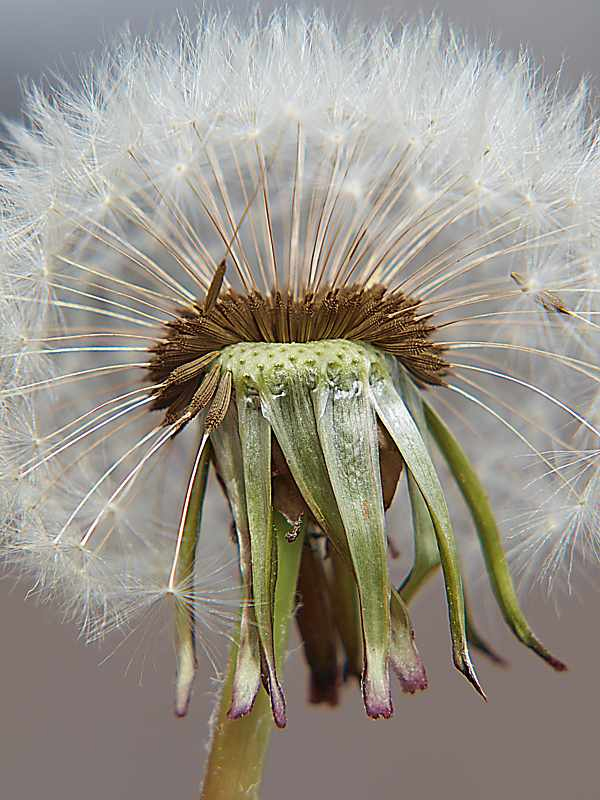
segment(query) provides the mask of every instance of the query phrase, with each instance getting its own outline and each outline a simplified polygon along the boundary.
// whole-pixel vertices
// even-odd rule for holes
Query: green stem
[[[237,656],[237,643],[233,642],[231,647],[226,681],[222,691],[213,730],[209,756],[207,762],[201,796],[202,800],[258,800],[263,771],[269,743],[274,726],[269,698],[262,686],[251,711],[246,717],[231,721],[227,715],[230,706],[232,686]],[[290,526],[280,513],[273,510],[273,531],[277,546],[277,578],[274,603],[274,638],[277,668],[281,670],[287,643],[289,624],[293,615],[296,599],[296,588],[304,537],[304,525],[293,542],[286,541],[286,533],[290,530]]]

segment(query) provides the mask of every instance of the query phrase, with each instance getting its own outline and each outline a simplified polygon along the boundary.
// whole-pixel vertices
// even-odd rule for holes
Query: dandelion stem
[[[233,642],[230,653],[227,678],[220,697],[200,800],[258,800],[262,775],[270,738],[274,726],[269,698],[265,690],[261,688],[251,712],[243,718],[232,720],[227,717],[231,702],[231,693],[237,658],[237,643]],[[298,573],[304,540],[304,524],[294,541],[287,541],[285,535],[291,527],[280,513],[273,511],[273,533],[276,540],[278,560],[274,610],[274,638],[277,668],[281,671],[288,635],[288,627],[294,611]]]

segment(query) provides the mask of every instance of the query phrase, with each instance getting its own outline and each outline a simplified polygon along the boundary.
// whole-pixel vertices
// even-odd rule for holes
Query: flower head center
[[[228,370],[232,369],[235,358],[249,357],[254,351],[252,346],[269,344],[314,346],[310,358],[319,359],[319,344],[327,342],[360,342],[394,355],[420,381],[431,384],[440,384],[448,366],[441,356],[441,346],[432,340],[434,329],[420,310],[420,301],[397,291],[389,291],[382,285],[365,286],[357,284],[343,287],[326,286],[318,291],[308,291],[298,298],[288,291],[240,293],[230,288],[219,294],[224,269],[219,269],[204,301],[180,310],[179,315],[164,327],[164,336],[151,349],[150,378],[157,386],[153,409],[167,409],[165,421],[171,423],[181,419],[184,423],[211,404],[220,389],[220,395],[230,397],[231,391],[224,382],[222,354],[227,353]],[[268,363],[285,351],[275,348],[269,352],[261,350]],[[287,353],[290,359],[303,357],[304,349],[292,347]],[[242,343],[251,347],[234,348]]]

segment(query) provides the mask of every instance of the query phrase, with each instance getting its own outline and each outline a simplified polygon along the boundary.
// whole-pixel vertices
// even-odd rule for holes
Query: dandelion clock
[[[477,603],[465,602],[474,535],[498,608],[515,637],[556,671],[566,667],[534,634],[519,604],[511,572],[551,585],[559,572],[570,582],[598,549],[600,424],[599,312],[600,282],[600,166],[595,127],[584,89],[565,95],[538,79],[528,60],[476,48],[435,21],[396,28],[339,26],[318,13],[306,18],[290,10],[237,27],[230,18],[211,16],[152,41],[124,39],[86,72],[77,89],[29,90],[24,125],[8,125],[11,142],[0,169],[0,540],[5,562],[31,575],[35,589],[64,603],[90,639],[130,624],[157,604],[170,608],[176,649],[175,712],[186,715],[197,661],[196,633],[212,596],[197,584],[209,537],[201,519],[208,474],[215,473],[232,518],[218,534],[234,555],[240,584],[229,657],[211,726],[202,793],[204,799],[257,797],[271,731],[294,717],[286,706],[283,667],[290,624],[297,625],[308,668],[309,701],[336,706],[346,691],[359,690],[369,718],[390,718],[402,695],[427,689],[427,678],[409,615],[412,600],[436,571],[444,577],[438,612],[448,617],[448,659],[484,697],[471,654],[493,652],[477,632]],[[390,567],[392,543],[385,516],[393,503],[402,507],[393,542],[411,560],[399,578]]]

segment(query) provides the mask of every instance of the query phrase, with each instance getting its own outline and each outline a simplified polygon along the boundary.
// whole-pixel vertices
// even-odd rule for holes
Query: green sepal
[[[428,404],[424,404],[425,415],[429,429],[448,465],[467,505],[477,531],[487,570],[497,601],[505,620],[518,639],[535,652],[555,669],[561,671],[566,669],[565,664],[554,657],[534,635],[521,609],[510,573],[499,530],[486,492],[463,449],[434,409]]]
[[[277,677],[273,639],[273,608],[276,577],[271,500],[271,428],[262,413],[257,395],[248,391],[239,381],[236,385],[236,393],[247,511],[249,527],[252,568],[252,590],[255,614],[261,645],[261,653],[266,669],[266,678],[275,722],[278,727],[284,727],[286,723],[284,695]]]
[[[295,482],[317,523],[326,534],[339,557],[345,564],[354,577],[351,557],[344,527],[330,481],[320,443],[309,389],[303,377],[296,374],[287,374],[286,392],[271,393],[264,389],[261,393],[263,411],[269,422]]]
[[[202,520],[202,511],[206,489],[207,478],[210,461],[210,445],[205,445],[201,454],[184,523],[176,575],[176,585],[183,588],[183,597],[175,596],[175,635],[176,671],[175,714],[179,717],[185,716],[188,711],[193,683],[197,667],[195,632],[195,620],[193,590],[196,551]]]
[[[261,393],[263,412],[269,421],[278,443],[283,453],[293,478],[316,521],[340,551],[347,554],[348,550],[343,525],[331,486],[319,440],[309,389],[302,376],[288,373],[285,392],[272,393],[264,389]]]
[[[272,514],[273,540],[276,554],[277,566],[277,576],[274,597],[274,632],[276,664],[278,670],[282,670],[284,665],[290,620],[295,610],[297,603],[297,588],[300,565],[305,542],[306,524],[303,520],[295,531],[292,539],[288,535],[292,527],[283,514],[273,508]]]
[[[312,393],[318,432],[330,481],[345,530],[361,602],[365,660],[362,684],[365,707],[370,717],[391,717],[392,707],[389,679],[390,631],[389,583],[384,513],[379,465],[376,419],[368,399],[366,368],[361,380],[339,381],[334,377],[334,385],[320,383]]]
[[[343,522],[332,487],[320,440],[309,388],[304,377],[288,372],[285,392],[271,393],[265,390],[261,395],[264,413],[269,420],[296,484],[320,527],[325,531],[340,560],[352,576],[356,586],[360,605],[361,636],[363,644],[361,677],[364,672],[365,639],[364,632],[368,624],[364,598],[365,587],[360,587],[364,576],[357,574]],[[387,606],[384,595],[379,602]]]
[[[413,477],[408,472],[408,487],[413,519],[415,558],[413,567],[399,590],[402,599],[409,605],[417,593],[440,566],[439,554],[435,533],[427,507]],[[467,640],[470,647],[483,654],[499,666],[506,666],[506,661],[494,651],[477,630],[470,607],[466,600],[466,594],[463,587],[463,593],[465,601],[465,616]]]
[[[371,398],[378,415],[395,442],[426,503],[434,527],[445,583],[452,643],[453,659],[456,667],[471,683],[478,692],[485,698],[470,657],[467,638],[463,590],[456,544],[443,491],[429,454],[418,427],[389,376],[381,376],[370,385]]]
[[[252,566],[250,536],[246,502],[241,445],[235,406],[231,404],[223,422],[211,435],[219,476],[223,483],[233,519],[237,542],[242,586],[242,597],[236,667],[232,682],[231,703],[228,713],[232,720],[250,713],[260,686],[261,672],[259,635],[252,600]]]

